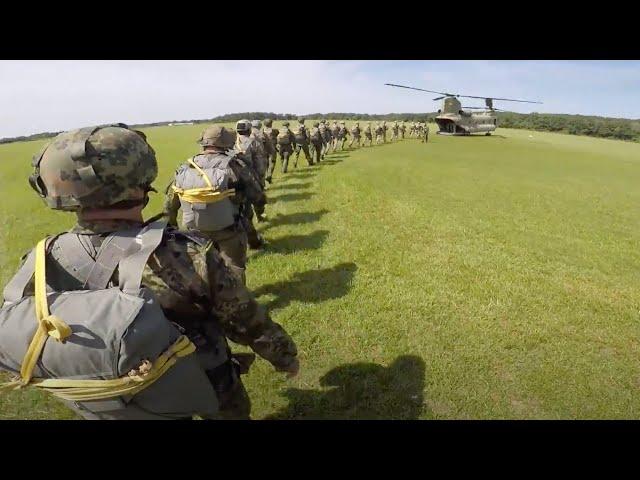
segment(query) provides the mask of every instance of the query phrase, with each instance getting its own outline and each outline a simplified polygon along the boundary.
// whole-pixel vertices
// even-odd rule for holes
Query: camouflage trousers
[[[254,213],[254,208],[256,213],[261,216],[264,212],[264,207],[259,208],[247,202],[244,207],[243,215],[241,216],[241,220],[247,235],[248,246],[252,249],[259,249],[264,245],[264,241],[261,235],[257,231],[253,223]]]
[[[302,144],[298,143],[296,146],[295,151],[296,155],[294,163],[294,167],[298,168],[297,167],[298,161],[301,151],[303,151],[308,165],[313,165],[313,161],[310,154],[309,149],[309,145],[307,144]]]
[[[378,134],[377,136],[376,134],[376,144],[379,144],[384,142],[382,134]]]
[[[214,232],[208,231],[200,232],[212,241],[227,264],[237,269],[243,281],[246,285],[246,277],[245,272],[247,259],[248,237],[247,233],[244,227],[238,223],[226,229]]]
[[[422,143],[427,143],[428,141],[429,131],[427,130],[425,130],[421,136],[421,139]]]
[[[369,133],[370,134],[365,133],[365,137],[362,143],[362,146],[364,146],[368,143],[369,146],[371,146],[373,142],[372,137],[373,136]]]
[[[280,145],[280,155],[282,166],[282,173],[287,173],[289,159],[291,155],[293,152],[293,147],[290,145]]]
[[[398,139],[398,135],[397,133],[393,133],[391,140],[392,141],[397,141]]]
[[[319,163],[320,162],[323,155],[323,148],[324,146],[322,142],[311,142],[310,147],[311,147],[311,151],[310,151],[312,158],[315,157],[314,159],[315,163]]]
[[[355,142],[357,147],[358,147],[362,146],[360,144],[360,139],[361,137],[359,135],[355,136],[356,135],[352,136],[351,140],[348,145],[348,146],[350,149]]]
[[[270,183],[271,183],[272,178],[273,174],[276,164],[278,155],[278,151],[274,149],[273,153],[269,155],[269,163],[265,179]]]

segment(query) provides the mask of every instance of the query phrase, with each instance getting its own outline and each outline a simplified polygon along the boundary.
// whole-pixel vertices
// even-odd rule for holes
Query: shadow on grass
[[[314,303],[318,303],[332,299],[340,298],[348,293],[351,288],[351,283],[357,267],[356,263],[349,262],[339,264],[327,269],[313,270],[296,274],[288,280],[266,285],[254,290],[254,294],[258,297],[265,295],[274,295],[276,298],[267,304],[268,308],[273,309],[283,308],[295,301]]]
[[[294,178],[307,179],[313,176],[317,173],[317,169],[316,171],[298,172],[293,172],[283,173],[281,177],[279,178],[283,179]]]
[[[405,420],[418,419],[423,412],[425,376],[426,367],[423,359],[415,355],[401,355],[388,367],[373,363],[357,363],[341,365],[331,370],[320,379],[320,385],[329,389],[321,390],[287,389],[283,395],[289,400],[288,406],[266,418],[271,420],[282,419],[401,419]]]
[[[323,216],[329,212],[329,210],[323,209],[315,212],[299,212],[285,215],[279,214],[275,217],[268,219],[264,228],[262,229],[265,230],[274,227],[285,225],[304,224],[316,222],[320,220]]]
[[[311,198],[315,194],[310,192],[298,192],[294,193],[287,193],[274,197],[269,197],[269,203],[273,203],[287,201],[293,201],[306,200]]]
[[[260,250],[249,258],[255,258],[273,253],[287,254],[302,251],[315,250],[321,247],[329,233],[327,230],[317,230],[307,235],[289,235],[272,240],[267,238],[268,243],[266,249]]]
[[[312,183],[310,182],[304,182],[300,183],[284,184],[279,184],[272,186],[270,186],[267,190],[267,192],[271,191],[280,190],[301,189],[306,188],[312,185]]]

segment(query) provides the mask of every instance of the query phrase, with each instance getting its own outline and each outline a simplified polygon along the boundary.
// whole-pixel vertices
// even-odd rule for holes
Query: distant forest
[[[561,114],[545,114],[535,113],[525,114],[497,111],[498,125],[502,127],[554,132],[640,142],[640,119],[635,120],[592,116]],[[341,113],[332,112],[324,114],[317,113],[304,115],[305,118],[324,119],[374,121],[384,120],[389,121],[433,121],[438,113],[393,113],[378,115],[373,114]],[[221,122],[234,122],[244,118],[251,119],[296,120],[298,115],[291,114],[278,114],[271,112],[244,112],[223,115],[207,119],[179,120],[133,125],[131,127],[140,128],[167,125],[171,123],[182,123],[186,122],[195,124]],[[5,143],[34,140],[52,137],[61,132],[46,132],[32,135],[0,139],[0,144]]]

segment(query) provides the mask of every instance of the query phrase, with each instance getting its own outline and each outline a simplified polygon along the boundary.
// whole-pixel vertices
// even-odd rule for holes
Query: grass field
[[[258,227],[270,243],[269,251],[251,254],[247,282],[296,340],[302,357],[299,377],[288,381],[260,359],[245,380],[253,401],[255,418],[348,418],[441,419],[640,418],[640,248],[640,145],[584,137],[501,129],[493,137],[439,137],[433,127],[428,145],[412,140],[332,155],[326,162],[310,168],[302,165],[284,177],[279,174],[269,189],[268,222]],[[73,216],[48,211],[28,186],[29,160],[43,142],[0,145],[0,219],[0,283],[3,287],[13,273],[21,255],[43,237],[73,225]],[[204,126],[157,127],[145,131],[161,162],[157,187],[165,186],[179,162],[197,151],[195,140]],[[0,396],[0,418],[72,418],[63,406],[35,391]],[[149,216],[160,209],[161,197],[156,194],[146,212]]]

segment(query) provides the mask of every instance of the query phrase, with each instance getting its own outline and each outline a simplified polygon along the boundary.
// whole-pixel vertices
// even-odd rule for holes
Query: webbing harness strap
[[[190,157],[187,161],[200,174],[207,185],[207,187],[200,188],[184,189],[172,185],[171,188],[179,197],[182,200],[189,203],[204,203],[206,204],[215,203],[231,197],[235,195],[235,189],[229,189],[222,191],[216,190],[213,186],[205,171]]]

